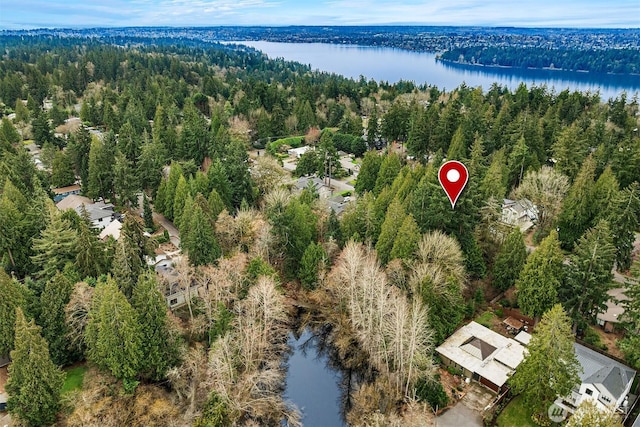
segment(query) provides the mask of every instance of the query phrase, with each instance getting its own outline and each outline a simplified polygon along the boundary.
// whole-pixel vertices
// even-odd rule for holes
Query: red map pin
[[[468,171],[464,164],[458,161],[453,160],[445,163],[439,168],[438,177],[439,181],[450,201],[453,209],[455,208],[455,204],[468,181]]]

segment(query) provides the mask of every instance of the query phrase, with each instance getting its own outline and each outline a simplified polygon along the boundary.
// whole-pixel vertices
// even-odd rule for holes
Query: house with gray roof
[[[473,321],[459,329],[442,344],[436,350],[443,364],[462,371],[465,376],[482,384],[495,392],[499,392],[524,358],[526,350],[524,346],[517,341],[499,334]]]
[[[630,407],[629,396],[636,373],[633,369],[604,355],[575,342],[574,345],[576,355],[582,369],[579,375],[581,382],[580,386],[574,389],[570,397],[558,399],[555,403],[572,413],[584,399],[592,399],[602,409],[612,408],[625,415]]]
[[[57,208],[62,211],[69,209],[73,209],[80,215],[82,215],[82,208],[86,210],[94,228],[101,230],[108,226],[118,215],[114,211],[114,206],[100,201],[96,202],[86,197],[78,195],[69,195],[56,204]]]
[[[620,322],[620,320],[624,312],[624,304],[628,299],[624,292],[625,292],[625,288],[615,288],[607,291],[609,298],[606,302],[606,311],[597,314],[597,323],[607,332],[612,332]]]
[[[538,209],[530,200],[526,199],[517,200],[503,199],[502,216],[501,221],[506,224],[513,227],[518,227],[523,233],[535,225],[538,219]]]

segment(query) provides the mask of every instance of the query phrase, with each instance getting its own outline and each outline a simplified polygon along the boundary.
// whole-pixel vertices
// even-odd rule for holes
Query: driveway
[[[465,395],[458,403],[436,419],[436,427],[483,427],[482,416],[484,408],[492,402],[496,396],[494,393],[477,383],[472,382],[467,386]]]

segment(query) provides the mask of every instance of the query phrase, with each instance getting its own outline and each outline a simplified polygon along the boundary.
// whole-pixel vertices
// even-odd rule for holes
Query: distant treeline
[[[634,49],[616,49],[593,51],[588,51],[575,49],[565,50],[538,48],[496,47],[471,46],[451,49],[445,52],[439,57],[443,60],[459,63],[492,66],[501,66],[519,68],[534,68],[538,69],[547,68],[575,71],[586,71],[598,73],[633,74],[640,74],[640,53]]]
[[[88,38],[122,46],[134,46],[138,44],[160,46],[175,45],[178,40],[181,48],[190,47],[209,48],[217,45],[215,41],[262,40],[274,42],[347,44],[404,49],[409,51],[442,53],[442,60],[454,62],[523,68],[550,68],[601,73],[640,74],[640,31],[633,29],[592,29],[485,27],[385,26],[329,26],[243,27],[225,26],[221,27],[180,28],[157,27],[69,29],[48,29],[9,31],[0,32],[4,36],[17,36],[19,40],[26,36],[55,36]]]

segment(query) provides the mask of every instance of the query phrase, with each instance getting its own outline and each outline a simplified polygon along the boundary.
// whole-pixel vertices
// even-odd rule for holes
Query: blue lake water
[[[327,353],[319,350],[319,341],[309,330],[305,330],[298,340],[291,334],[289,344],[293,351],[289,359],[284,398],[297,406],[303,416],[302,420],[304,427],[338,427],[345,426],[340,414],[340,401],[341,395],[340,382],[342,377],[340,371],[331,369]]]
[[[314,69],[335,73],[356,79],[361,76],[378,81],[396,82],[400,80],[410,80],[416,83],[434,85],[441,89],[452,90],[464,82],[471,87],[481,87],[487,91],[494,82],[514,90],[523,82],[530,86],[535,85],[540,86],[544,85],[558,92],[567,89],[594,93],[599,90],[601,98],[605,101],[626,91],[629,99],[635,94],[640,93],[640,76],[628,76],[545,70],[530,70],[454,65],[436,61],[435,54],[415,52],[392,48],[314,43],[288,43],[257,41],[243,41],[238,43],[253,47],[273,58],[279,57],[309,65]]]

